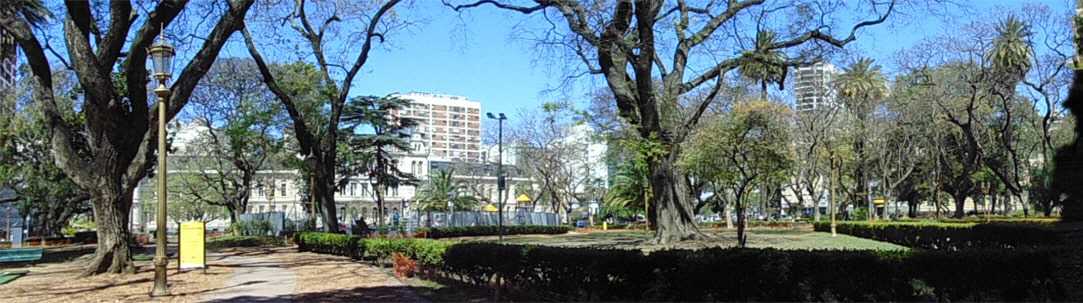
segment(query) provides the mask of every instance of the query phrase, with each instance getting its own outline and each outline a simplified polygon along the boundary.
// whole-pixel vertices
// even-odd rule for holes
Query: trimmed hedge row
[[[491,236],[500,234],[498,226],[486,225],[480,226],[465,226],[443,227],[419,228],[417,233],[423,233],[428,238],[442,238],[455,237],[478,236]],[[504,226],[504,235],[531,234],[562,234],[570,231],[571,227],[562,225],[558,226],[532,225],[512,225],[508,226]]]
[[[364,257],[369,257],[379,260],[389,260],[394,253],[400,253],[413,259],[424,265],[435,266],[442,264],[444,252],[452,243],[446,241],[427,239],[401,238],[397,239],[381,238],[364,238],[342,234],[315,232],[302,232],[297,235],[297,243],[300,250],[321,253],[350,257],[356,259],[360,259]]]
[[[206,240],[206,249],[216,249],[236,247],[251,247],[276,246],[286,244],[280,239],[275,237],[263,236],[222,236],[220,237],[210,238]]]
[[[888,242],[910,247],[937,250],[955,250],[981,248],[1009,248],[1037,247],[1067,244],[1063,233],[1055,229],[1051,223],[1011,223],[1007,222],[977,223],[898,222],[838,222],[836,232],[859,237]],[[830,222],[814,223],[814,230],[822,232],[830,232]]]
[[[464,282],[484,286],[499,280],[508,289],[537,295],[533,298],[578,301],[656,301],[817,301],[1012,300],[1080,300],[1082,287],[1080,253],[1077,249],[1051,248],[1036,250],[974,250],[962,252],[939,252],[812,251],[763,249],[738,249],[668,250],[645,255],[637,251],[601,249],[506,245],[491,243],[462,243],[450,247],[445,254],[443,272]]]
[[[356,259],[363,257],[364,252],[360,237],[334,233],[312,232],[301,232],[296,235],[296,243],[301,251],[308,251],[350,257]]]

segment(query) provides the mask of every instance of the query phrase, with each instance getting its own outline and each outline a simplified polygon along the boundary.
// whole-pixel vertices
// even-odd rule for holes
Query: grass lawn
[[[703,231],[713,239],[680,242],[672,245],[662,245],[650,243],[653,233],[648,231],[598,231],[586,233],[571,233],[559,235],[524,235],[506,236],[504,242],[514,244],[531,244],[570,247],[587,247],[633,249],[640,249],[647,251],[669,248],[685,248],[694,249],[712,247],[735,247],[737,242],[735,230],[719,229],[711,229]],[[748,230],[748,246],[755,248],[803,249],[846,249],[905,250],[909,248],[894,244],[844,235],[840,234],[833,238],[830,233],[815,232],[806,230],[755,228]],[[491,236],[481,239],[474,239],[474,241],[496,241]]]

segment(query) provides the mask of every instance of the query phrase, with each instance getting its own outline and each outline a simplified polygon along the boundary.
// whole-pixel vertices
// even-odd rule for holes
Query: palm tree
[[[453,179],[454,170],[439,170],[432,174],[429,179],[421,188],[417,196],[417,201],[419,204],[419,209],[425,211],[448,211],[449,200],[454,210],[475,210],[478,205],[478,199],[472,195],[463,194],[468,192],[466,188],[459,182]]]
[[[613,183],[603,199],[603,209],[602,213],[603,217],[609,217],[632,218],[636,215],[641,213],[645,214],[651,193],[650,186],[647,179],[647,172],[633,164],[624,164],[619,167],[613,178]]]
[[[865,150],[868,139],[866,126],[876,103],[887,95],[886,80],[879,65],[875,65],[873,60],[869,58],[861,58],[845,69],[844,72],[835,79],[834,84],[837,92],[847,110],[853,117],[856,124],[856,133],[853,144],[857,162],[853,172],[856,183],[855,189],[859,199],[863,200],[868,207],[868,219],[872,220],[875,216],[875,209],[867,192],[867,176],[865,172],[867,168],[867,158]]]
[[[745,56],[748,60],[743,61],[738,68],[740,74],[745,77],[752,80],[759,81],[761,86],[761,99],[767,100],[767,89],[769,84],[776,83],[783,83],[785,75],[784,57],[781,52],[775,49],[771,49],[771,46],[776,43],[777,36],[774,32],[768,31],[758,31],[755,41],[755,50],[745,53]]]
[[[988,55],[988,59],[992,63],[992,67],[994,74],[1007,77],[1008,83],[1013,84],[1018,83],[1031,67],[1031,61],[1033,50],[1029,40],[1031,33],[1027,24],[1014,16],[1010,16],[998,24],[997,29],[998,35],[993,42],[993,46]]]

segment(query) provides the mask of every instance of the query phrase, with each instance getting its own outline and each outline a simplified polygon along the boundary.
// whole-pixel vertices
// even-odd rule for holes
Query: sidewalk
[[[297,282],[296,274],[275,258],[264,256],[259,257],[229,256],[222,259],[223,264],[215,266],[226,266],[234,268],[233,274],[226,284],[222,289],[206,294],[203,299],[208,301],[223,302],[247,302],[251,301],[270,302],[292,302],[289,298],[294,294]]]

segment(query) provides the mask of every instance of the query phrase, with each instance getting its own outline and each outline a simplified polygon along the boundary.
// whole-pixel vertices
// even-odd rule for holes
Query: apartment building
[[[412,92],[396,96],[400,98],[411,100],[413,104],[409,107],[396,114],[405,118],[411,118],[419,122],[414,134],[414,140],[423,143],[430,153],[429,157],[433,159],[457,161],[477,162],[481,160],[481,107],[480,102],[471,100],[465,97],[428,93]]]
[[[14,37],[13,35],[2,28],[0,28],[0,89],[10,88],[14,86],[16,74],[16,68],[17,48]]]
[[[795,70],[795,77],[794,90],[796,99],[795,102],[795,110],[800,112],[813,110],[825,106],[833,106],[836,102],[836,93],[831,83],[840,72],[835,66],[829,63],[820,62],[812,65],[799,67]]]

